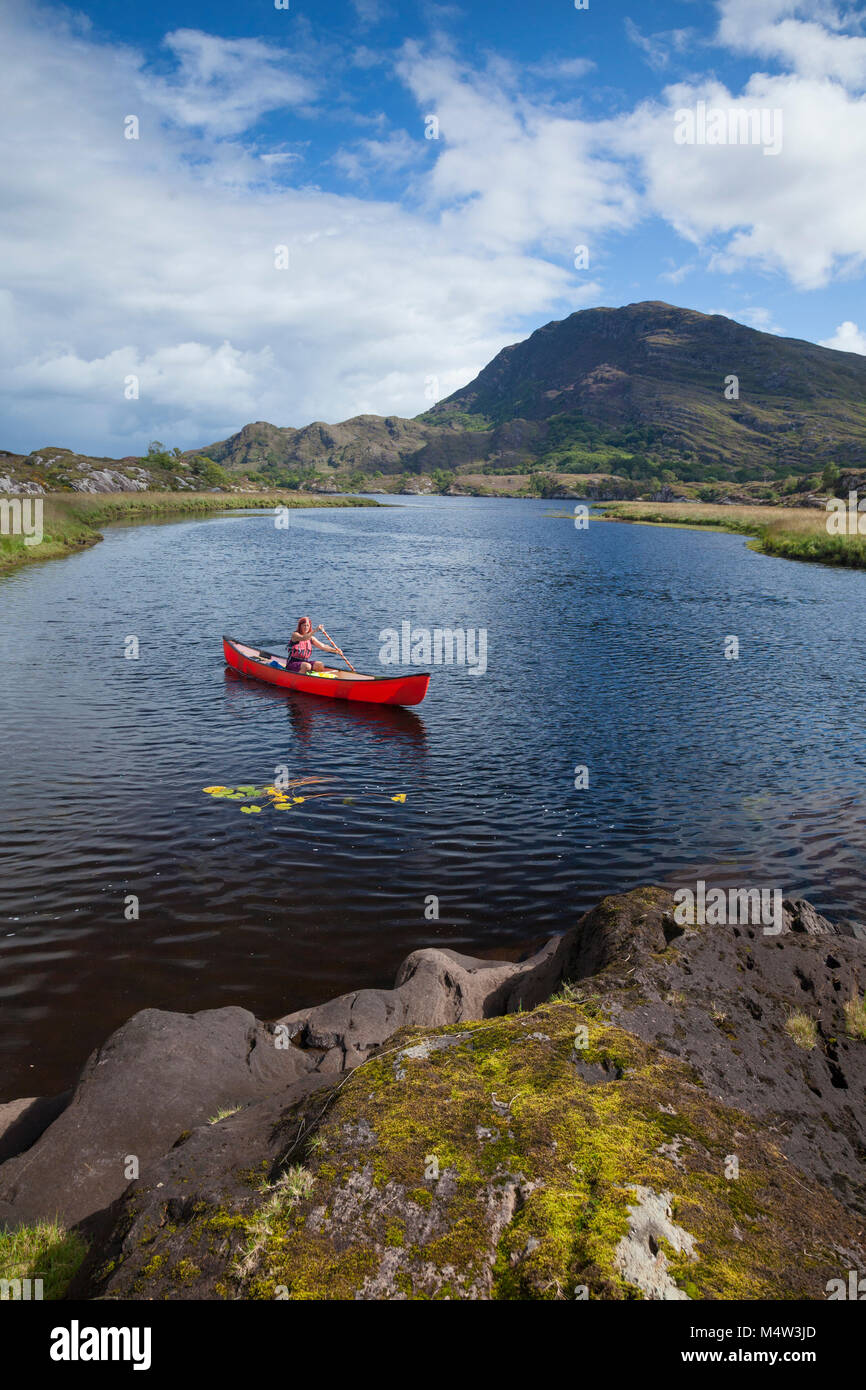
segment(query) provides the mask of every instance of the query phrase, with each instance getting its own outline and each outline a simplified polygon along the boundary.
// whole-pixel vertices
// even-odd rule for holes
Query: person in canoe
[[[331,643],[325,643],[319,640],[316,633],[325,631],[321,624],[314,631],[309,616],[299,618],[296,630],[292,633],[289,644],[285,671],[296,674],[303,674],[311,672],[324,672],[326,668],[320,660],[313,660],[313,647],[331,654],[342,655],[340,649]],[[349,671],[338,670],[333,673],[339,679],[370,680],[374,678]]]

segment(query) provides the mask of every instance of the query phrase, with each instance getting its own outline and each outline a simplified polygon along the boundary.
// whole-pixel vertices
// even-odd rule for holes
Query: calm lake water
[[[136,1010],[148,1006],[187,1011],[238,1003],[268,1018],[360,986],[388,984],[405,954],[428,944],[497,955],[567,927],[604,893],[652,881],[773,886],[808,896],[827,912],[866,916],[862,620],[866,606],[866,575],[757,556],[736,536],[601,523],[580,532],[545,501],[404,498],[389,509],[294,511],[287,531],[262,514],[109,529],[97,548],[0,579],[0,685],[3,714],[0,909],[0,1099],[54,1092],[70,1084],[90,1050]],[[282,650],[299,613],[328,627],[358,669],[379,672],[379,630],[401,625],[487,629],[488,671],[436,667],[427,700],[414,711],[367,710],[279,692],[225,672],[221,633]],[[203,787],[269,784],[282,764],[296,777],[330,777],[290,811],[249,814]],[[140,898],[139,921],[124,920],[126,895]],[[740,660],[724,659],[726,636],[739,637]],[[124,659],[126,636],[139,637],[140,659]],[[575,765],[589,767],[589,789],[575,789]],[[438,921],[424,915],[431,894],[439,899]]]

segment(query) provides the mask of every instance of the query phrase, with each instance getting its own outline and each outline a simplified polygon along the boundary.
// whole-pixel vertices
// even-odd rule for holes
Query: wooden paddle
[[[336,651],[342,658],[353,673],[356,673],[354,666],[350,663],[341,649],[334,641],[327,632],[320,624],[320,629],[328,641],[336,650]]]

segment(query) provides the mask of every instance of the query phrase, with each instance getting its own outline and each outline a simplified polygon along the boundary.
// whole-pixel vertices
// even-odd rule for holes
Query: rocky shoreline
[[[782,934],[765,936],[760,927],[677,926],[668,890],[648,888],[609,898],[522,962],[478,959],[439,949],[417,950],[402,963],[392,990],[364,989],[266,1024],[236,1006],[187,1015],[148,1009],[134,1016],[89,1058],[70,1096],[0,1105],[0,1224],[10,1230],[57,1218],[90,1246],[67,1297],[123,1299],[825,1298],[829,1281],[866,1268],[866,1026],[861,1026],[866,970],[866,926],[830,922],[802,900],[786,902]]]

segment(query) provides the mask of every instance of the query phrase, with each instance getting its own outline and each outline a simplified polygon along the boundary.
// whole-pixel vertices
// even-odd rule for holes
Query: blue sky
[[[650,6],[610,0],[449,4],[292,0],[286,11],[272,1],[56,5],[0,0],[0,46],[4,100],[0,134],[0,447],[23,452],[52,443],[112,456],[141,453],[152,438],[190,448],[224,437],[252,419],[293,426],[370,412],[413,415],[469,380],[501,347],[578,308],[660,299],[850,351],[866,352],[863,270],[866,251],[866,29],[862,9],[815,0],[670,0]],[[701,104],[720,115],[724,139],[681,142],[674,131]],[[776,153],[767,153],[770,125],[752,142],[730,133],[755,110],[777,126]]]

